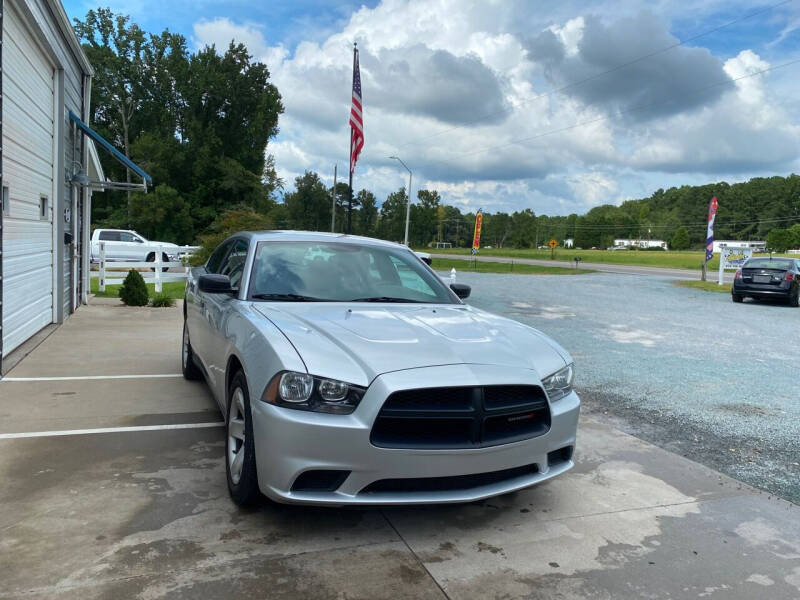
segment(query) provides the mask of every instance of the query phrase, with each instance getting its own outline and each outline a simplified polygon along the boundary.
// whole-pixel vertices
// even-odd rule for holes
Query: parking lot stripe
[[[117,427],[74,430],[63,430],[32,432],[6,433],[0,434],[0,440],[7,439],[63,436],[97,434],[108,433],[149,431],[164,430],[170,430],[219,427],[224,426],[224,422],[206,423],[169,424],[161,425]]]
[[[172,378],[182,377],[182,374],[143,374],[121,375],[76,376],[35,377],[3,377],[0,381],[11,382],[31,382],[54,381],[69,381],[92,380],[125,379]]]

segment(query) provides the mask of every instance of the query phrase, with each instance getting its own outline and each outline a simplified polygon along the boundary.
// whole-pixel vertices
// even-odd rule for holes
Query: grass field
[[[676,281],[672,284],[681,287],[704,290],[704,291],[722,293],[731,293],[731,283],[726,283],[720,285],[715,281],[698,281],[690,280],[688,281]]]
[[[456,268],[457,272],[465,271],[470,272],[524,274],[543,275],[547,274],[560,275],[571,275],[591,273],[596,272],[592,270],[534,265],[493,262],[464,261],[457,259],[449,259],[433,258],[432,268],[441,271],[448,271],[452,268]]]
[[[625,250],[618,251],[598,250],[573,250],[560,248],[555,251],[555,260],[572,261],[574,257],[581,257],[583,261],[590,262],[613,264],[621,264],[701,270],[701,264],[704,258],[704,253],[696,251],[647,251]],[[533,249],[493,249],[481,249],[480,256],[492,256],[546,260],[550,259],[550,251]],[[470,254],[470,248],[456,248],[444,250],[436,250],[424,248],[418,250],[431,253],[435,257],[435,253],[454,254]],[[718,270],[720,258],[716,255],[708,264],[709,272]]]
[[[181,281],[167,282],[162,284],[163,293],[167,294],[170,298],[177,299],[181,299],[184,297],[185,283]],[[91,278],[90,291],[98,297],[104,297],[117,298],[119,289],[122,285],[107,285],[105,292],[99,292],[98,287],[99,282],[97,278]],[[148,293],[151,299],[155,295],[154,284],[146,284],[148,289]]]

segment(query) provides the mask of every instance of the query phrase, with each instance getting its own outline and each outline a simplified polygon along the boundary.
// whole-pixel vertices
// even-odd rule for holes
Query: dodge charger
[[[465,304],[470,286],[445,282],[406,246],[362,237],[321,233],[274,231],[237,233],[215,249],[204,266],[193,268],[186,286],[181,366],[186,379],[205,379],[224,416],[226,477],[230,495],[238,505],[253,504],[263,495],[277,502],[330,505],[466,502],[523,489],[561,474],[572,468],[580,401],[573,388],[574,366],[568,351],[538,330]]]

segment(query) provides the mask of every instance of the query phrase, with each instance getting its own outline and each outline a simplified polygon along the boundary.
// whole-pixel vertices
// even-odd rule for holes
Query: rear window
[[[99,241],[120,241],[120,231],[101,231],[99,237]]]
[[[775,269],[787,270],[792,268],[794,265],[794,261],[790,259],[768,258],[758,258],[749,260],[744,264],[744,268]]]

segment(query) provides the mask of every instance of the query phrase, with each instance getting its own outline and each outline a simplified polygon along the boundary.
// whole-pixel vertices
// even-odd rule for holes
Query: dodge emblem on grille
[[[526,420],[534,418],[534,413],[527,413],[529,414],[519,415],[508,417],[507,422],[512,422]]]

